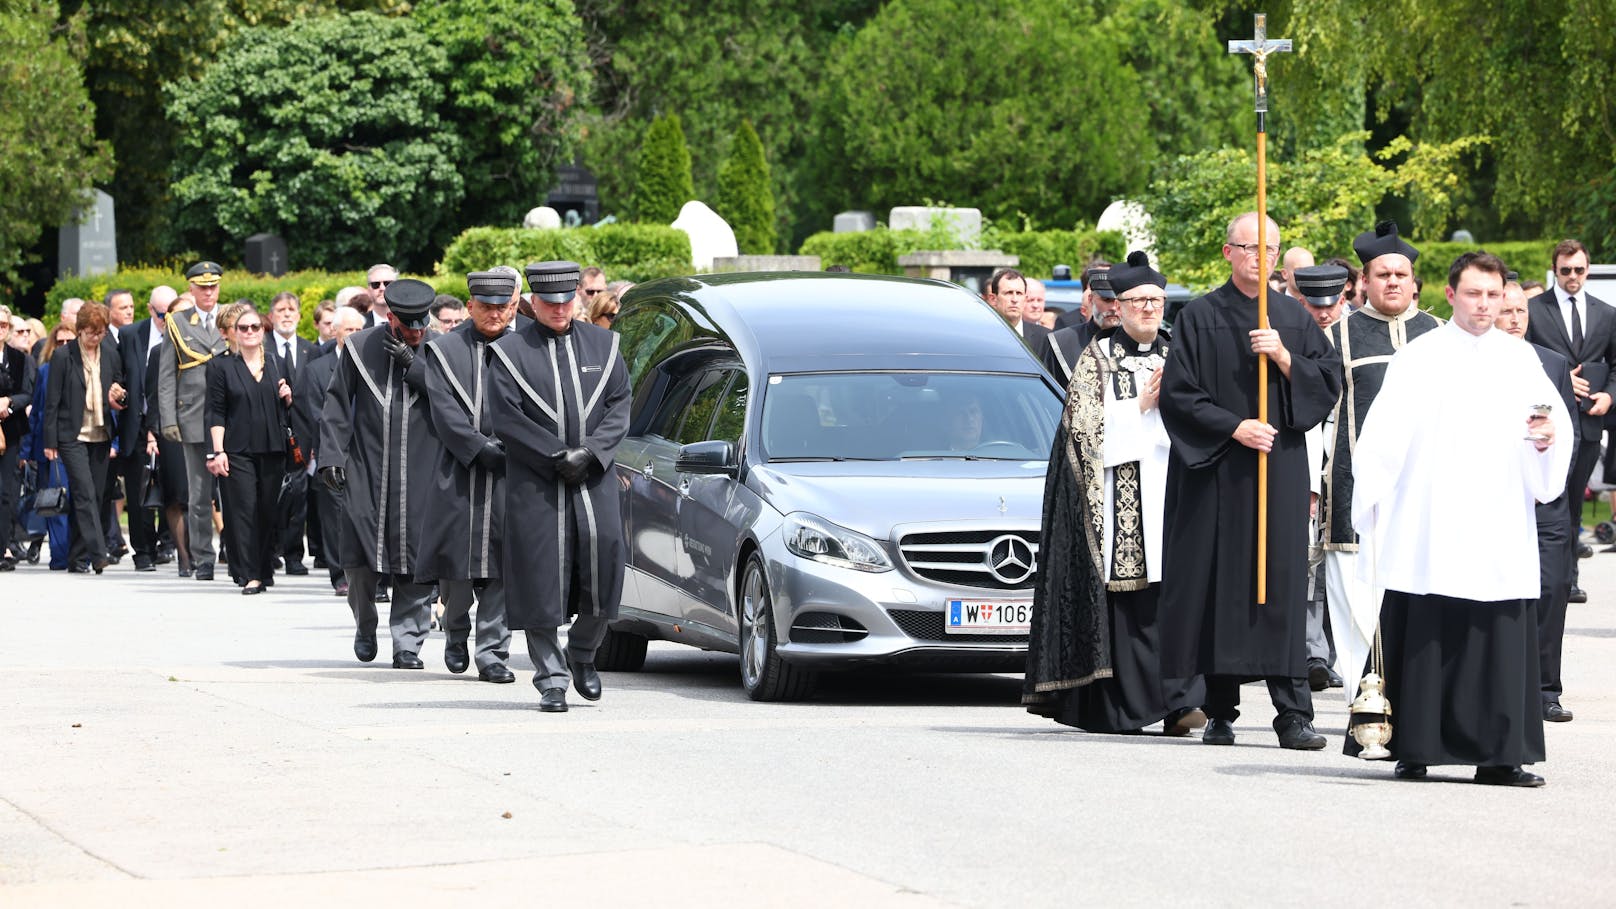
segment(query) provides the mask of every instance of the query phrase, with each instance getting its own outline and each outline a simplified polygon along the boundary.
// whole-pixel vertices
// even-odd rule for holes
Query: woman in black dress
[[[264,322],[257,312],[249,309],[235,323],[236,353],[216,358],[209,363],[206,421],[214,451],[207,456],[208,470],[220,479],[225,541],[231,555],[230,566],[245,595],[256,595],[272,584],[278,494],[286,467],[287,418],[293,394],[276,355],[265,350]]]

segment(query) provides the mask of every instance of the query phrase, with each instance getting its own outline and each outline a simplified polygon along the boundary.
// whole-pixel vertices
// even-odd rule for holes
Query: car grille
[[[945,629],[943,612],[889,609],[888,613],[901,630],[910,637],[919,640],[958,643],[981,643],[1024,644],[1029,641],[1029,635],[983,634],[949,634]]]
[[[910,571],[922,578],[940,583],[993,590],[1031,589],[1036,583],[1036,571],[1018,581],[1008,581],[996,575],[989,564],[995,543],[1007,537],[1014,537],[1025,543],[1035,559],[1039,549],[1040,535],[1036,530],[997,530],[990,529],[909,533],[899,541],[900,552]]]

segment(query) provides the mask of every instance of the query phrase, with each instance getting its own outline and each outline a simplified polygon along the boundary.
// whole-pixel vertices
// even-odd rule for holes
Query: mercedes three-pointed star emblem
[[[1030,544],[1019,535],[1007,534],[994,539],[989,546],[987,563],[991,574],[1004,584],[1018,586],[1027,581],[1036,570],[1036,557]]]

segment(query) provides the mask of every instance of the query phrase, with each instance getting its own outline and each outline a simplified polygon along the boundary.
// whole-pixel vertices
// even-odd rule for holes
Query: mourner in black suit
[[[104,487],[113,429],[113,412],[123,410],[127,396],[122,384],[122,365],[114,350],[103,343],[108,328],[107,307],[91,302],[80,308],[76,321],[79,336],[53,353],[44,405],[47,416],[43,425],[44,454],[48,460],[61,459],[67,472],[71,492],[73,533],[70,555],[70,570],[82,572],[88,564],[98,575],[110,562],[101,516],[101,491]]]
[[[11,327],[8,316],[6,324],[0,327],[0,571],[12,571],[16,565],[9,554],[19,489],[19,461],[22,437],[26,434],[28,426],[27,410],[34,396],[36,371],[33,359],[23,350],[15,349],[8,344]]]
[[[129,406],[118,418],[119,465],[124,479],[125,507],[129,530],[129,542],[136,571],[155,571],[157,540],[157,510],[145,507],[143,497],[150,461],[148,454],[146,415],[146,383],[153,326],[149,318],[120,328],[118,349],[129,394]]]
[[[306,470],[289,466],[284,489],[279,501],[277,549],[284,559],[287,575],[304,575],[308,568],[303,564],[305,526],[309,521],[311,492]],[[294,294],[283,292],[275,297],[271,304],[269,318],[273,331],[268,342],[280,359],[289,382],[294,389],[298,386],[298,377],[316,355],[316,345],[296,334],[301,315],[299,300]],[[300,444],[306,445],[313,435],[313,424],[307,408],[295,406],[290,413],[291,429]]]

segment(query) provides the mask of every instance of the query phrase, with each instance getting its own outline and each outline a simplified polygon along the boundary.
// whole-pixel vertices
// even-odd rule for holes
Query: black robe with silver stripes
[[[346,472],[344,538],[341,549],[344,568],[368,567],[377,572],[414,575],[416,534],[408,528],[431,517],[430,512],[438,443],[432,432],[428,403],[424,393],[427,365],[422,344],[408,372],[399,367],[383,347],[383,334],[391,329],[383,326],[351,334],[327,389],[322,412],[319,467],[343,467]]]
[[[626,551],[614,464],[616,451],[627,431],[631,392],[626,366],[618,351],[618,334],[580,321],[562,335],[534,321],[493,342],[489,381],[489,402],[495,434],[505,443],[507,453],[504,564],[509,628],[516,630],[555,628],[577,613],[616,617],[623,584]],[[594,459],[584,484],[569,487],[554,473],[553,459],[565,449],[587,447]]]
[[[491,341],[468,322],[465,327],[439,336],[422,346],[428,362],[427,389],[434,433],[441,444],[438,455],[431,519],[419,522],[416,570],[417,581],[494,579],[501,577],[505,485],[503,469],[490,470],[476,463],[477,454],[494,438],[493,421],[487,401]]]

